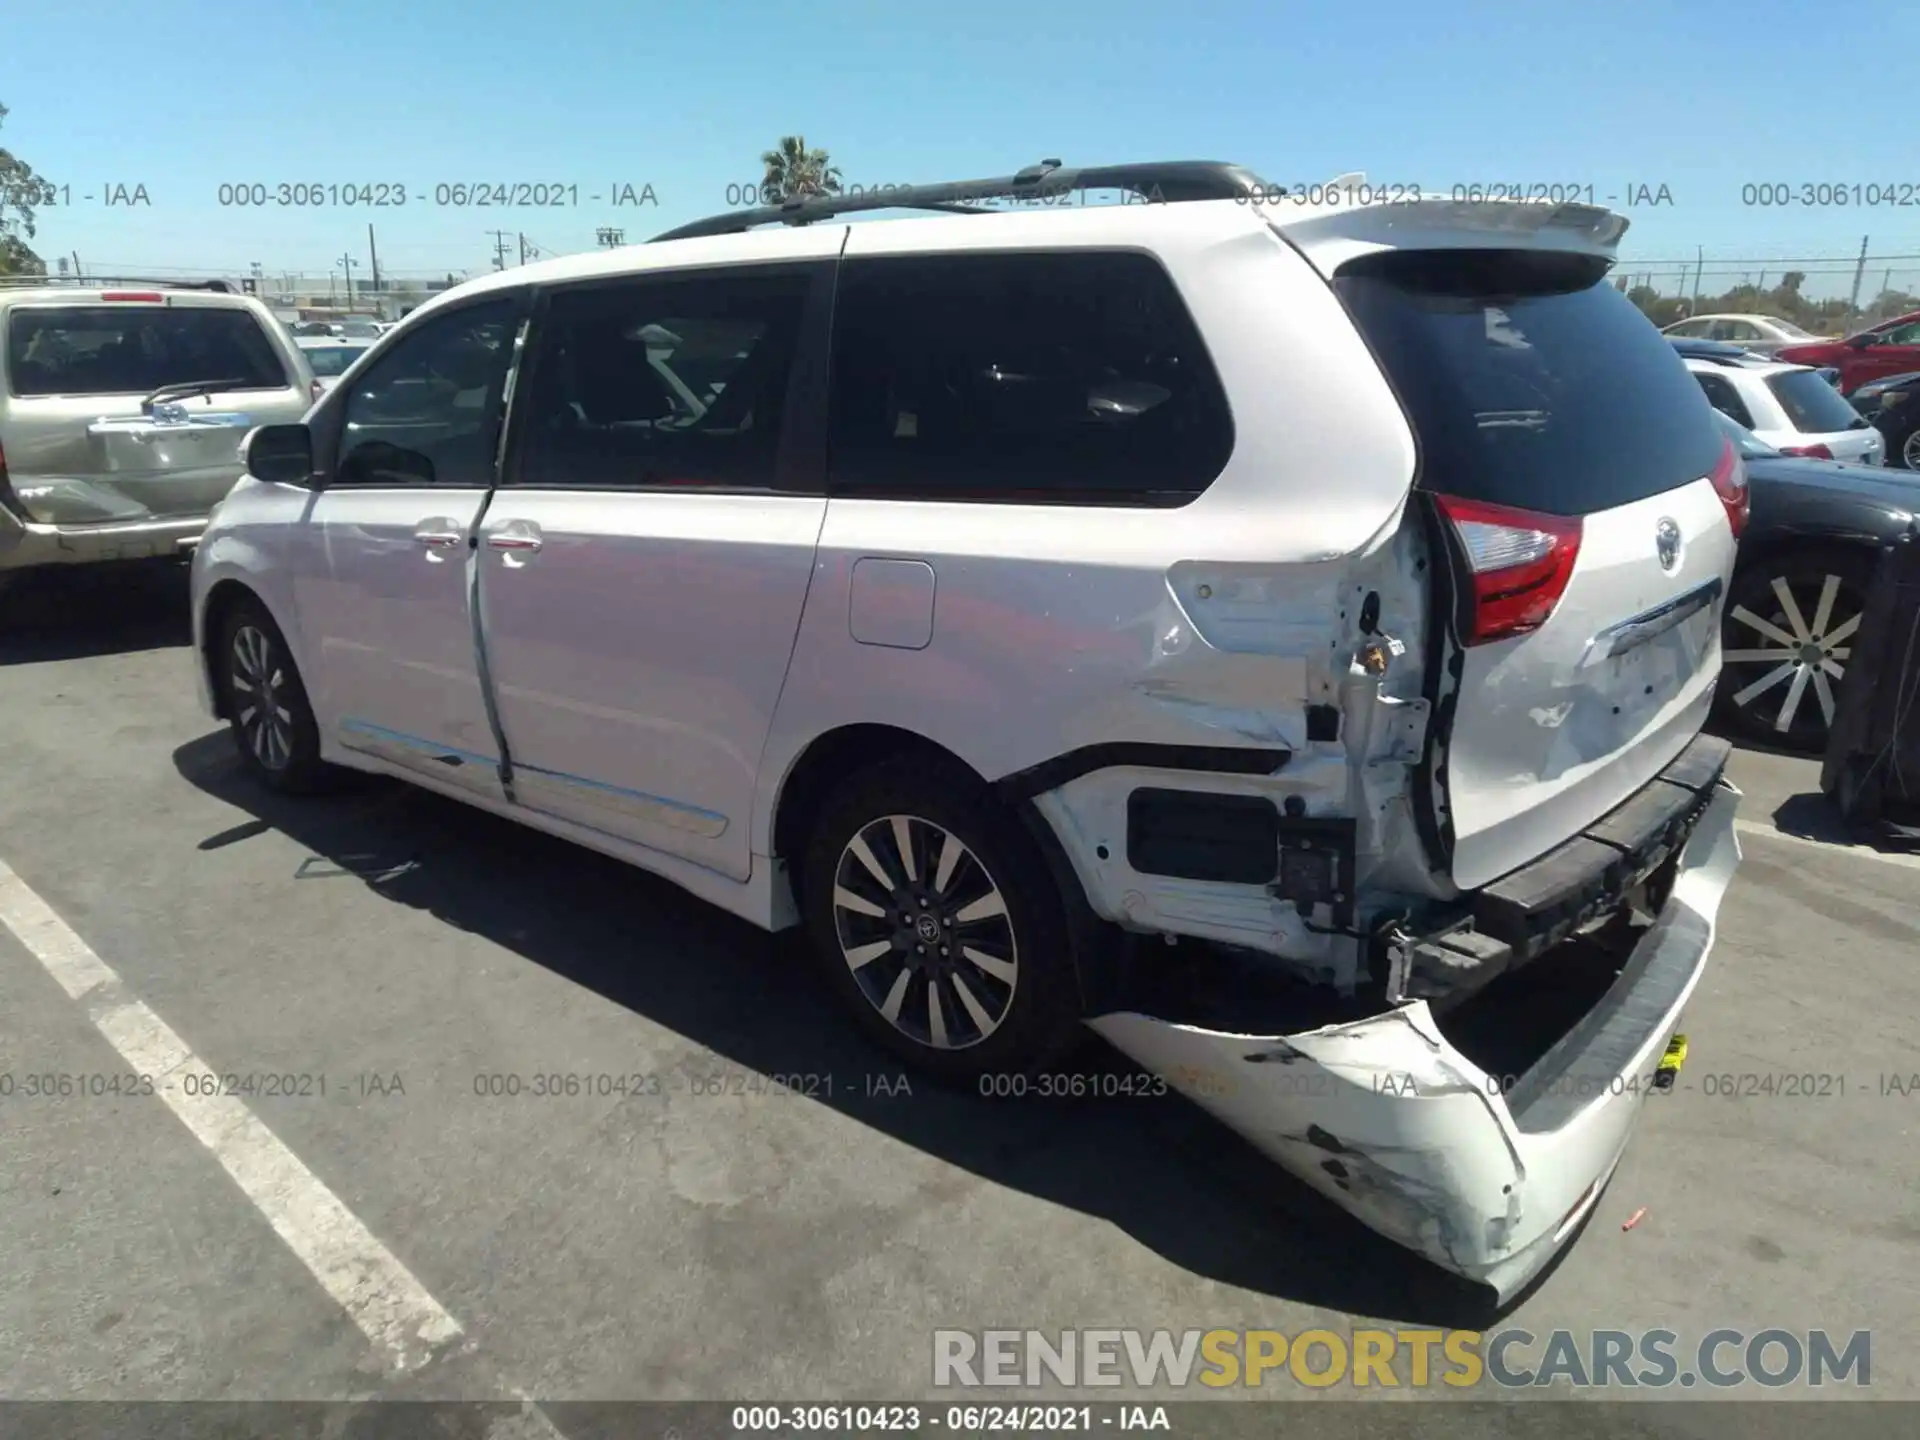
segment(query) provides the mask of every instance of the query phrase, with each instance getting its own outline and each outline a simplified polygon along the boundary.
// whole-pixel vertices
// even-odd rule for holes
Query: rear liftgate
[[[1705,964],[1719,906],[1740,857],[1732,823],[1739,793],[1723,778],[1727,743],[1702,735],[1650,784],[1565,844],[1462,901],[1465,912],[1437,933],[1383,933],[1375,951],[1396,1001],[1379,1013],[1290,1033],[1239,1033],[1195,1023],[1179,1002],[1110,1010],[1090,1022],[1104,1038],[1372,1228],[1445,1268],[1511,1296],[1545,1265],[1596,1201],[1626,1144],[1641,1096],[1660,1087],[1669,1038]],[[1486,1042],[1473,1040],[1472,1010],[1504,991],[1561,989],[1576,950],[1602,955],[1592,1001],[1557,1026],[1565,1032],[1517,1074],[1503,1072]],[[1284,821],[1270,875],[1275,895],[1350,893],[1351,840],[1331,821],[1307,833]]]

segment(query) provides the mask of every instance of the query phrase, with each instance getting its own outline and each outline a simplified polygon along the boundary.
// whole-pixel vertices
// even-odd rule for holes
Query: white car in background
[[[1713,406],[1783,454],[1877,466],[1886,464],[1886,441],[1879,431],[1816,368],[1763,360],[1688,358],[1685,362]]]
[[[372,341],[333,337],[320,338],[300,338],[296,343],[310,368],[321,393],[331,390],[341,377],[371,347]]]
[[[1770,316],[1754,314],[1714,314],[1689,318],[1664,328],[1662,333],[1671,338],[1703,339],[1737,344],[1756,353],[1771,355],[1782,346],[1805,343],[1823,338],[1809,333],[1791,322]]]

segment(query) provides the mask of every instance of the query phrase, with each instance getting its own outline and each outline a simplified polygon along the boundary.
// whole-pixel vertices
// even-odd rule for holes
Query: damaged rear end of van
[[[1200,945],[1095,898],[1096,910],[1136,935],[1094,1007],[1093,1029],[1374,1230],[1508,1300],[1538,1274],[1590,1213],[1618,1164],[1643,1101],[1671,1080],[1669,1050],[1712,947],[1719,908],[1739,860],[1726,743],[1701,733],[1720,666],[1718,625],[1746,507],[1745,472],[1681,361],[1608,277],[1625,220],[1596,206],[1428,203],[1271,214],[1277,272],[1331,289],[1398,406],[1411,444],[1404,503],[1364,553],[1349,557],[1340,613],[1325,620],[1323,702],[1309,708],[1305,740],[1275,776],[1208,783],[1215,799],[1239,789],[1246,816],[1128,800],[1128,862],[1155,873],[1220,878],[1206,850],[1275,850],[1273,872],[1232,876],[1272,898],[1272,938]],[[1084,833],[1086,805],[1068,787],[1038,801],[1056,833]]]

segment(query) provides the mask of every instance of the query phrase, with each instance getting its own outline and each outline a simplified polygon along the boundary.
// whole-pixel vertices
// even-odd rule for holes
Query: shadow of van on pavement
[[[1282,1171],[1187,1101],[1173,1094],[1076,1100],[990,1099],[913,1080],[911,1099],[865,1096],[865,1076],[900,1071],[844,1017],[797,935],[770,936],[636,868],[411,786],[371,778],[327,797],[289,799],[248,781],[223,730],[176,749],[175,764],[187,781],[256,818],[202,840],[202,849],[240,842],[270,827],[312,853],[304,869],[347,870],[385,900],[420,910],[510,951],[761,1074],[833,1074],[833,1094],[810,1098],[971,1174],[1107,1221],[1185,1270],[1226,1284],[1312,1306],[1422,1325],[1480,1327],[1493,1319],[1490,1292],[1457,1279],[1382,1239]],[[1074,1071],[1134,1075],[1132,1064],[1090,1035]]]

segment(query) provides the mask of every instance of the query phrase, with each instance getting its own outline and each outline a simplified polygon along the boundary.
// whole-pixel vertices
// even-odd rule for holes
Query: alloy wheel
[[[230,679],[236,721],[248,748],[263,767],[276,772],[284,770],[293,758],[293,716],[284,702],[287,675],[273,639],[255,625],[241,624],[233,633]]]
[[[936,1050],[960,1050],[979,1044],[998,1029],[1010,1011],[1019,980],[1019,952],[1004,895],[980,858],[957,836],[925,818],[894,813],[869,822],[849,840],[836,864],[833,897],[835,930],[843,958],[867,1001],[901,1034]]]
[[[1901,446],[1901,458],[1907,470],[1920,472],[1920,428],[1916,428],[1907,434]]]
[[[1727,647],[1722,658],[1730,670],[1731,703],[1747,717],[1756,731],[1769,731],[1803,745],[1819,745],[1833,722],[1839,688],[1864,609],[1862,598],[1848,578],[1832,573],[1775,574],[1771,581],[1772,614],[1764,616],[1745,605],[1736,605],[1729,614],[1728,641],[1760,641],[1746,648]]]

